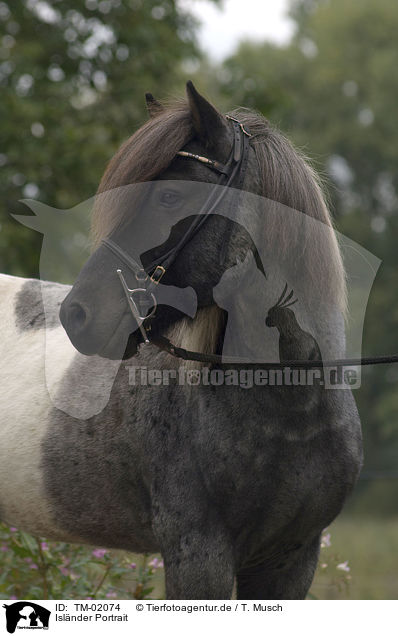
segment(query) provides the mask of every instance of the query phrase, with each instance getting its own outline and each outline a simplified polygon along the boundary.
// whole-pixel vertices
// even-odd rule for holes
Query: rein
[[[150,337],[151,321],[155,316],[157,305],[155,292],[157,286],[182,249],[195,235],[222,199],[225,189],[217,196],[217,187],[210,194],[197,216],[178,243],[161,257],[155,260],[144,269],[139,263],[111,239],[103,239],[102,244],[110,250],[135,276],[139,287],[129,289],[120,267],[116,270],[123,288],[129,307],[139,327],[145,344],[152,343],[160,349],[179,359],[218,365],[225,364],[260,366],[265,369],[282,369],[287,367],[308,369],[313,368],[352,366],[363,366],[393,363],[398,363],[398,354],[368,357],[327,360],[287,360],[277,363],[258,363],[248,362],[237,356],[224,356],[217,354],[191,351],[175,345],[165,336]],[[242,189],[248,160],[250,134],[238,120],[228,115],[226,117],[231,123],[233,131],[233,142],[232,149],[226,164],[183,150],[177,152],[178,156],[199,161],[220,175],[217,184]]]
[[[382,356],[328,360],[324,361],[320,360],[287,360],[278,363],[246,362],[237,356],[225,356],[217,354],[205,354],[184,349],[176,346],[171,343],[169,339],[163,336],[159,336],[151,339],[151,343],[155,344],[158,348],[180,359],[201,362],[218,365],[223,364],[229,364],[261,367],[263,369],[282,369],[288,367],[295,368],[310,369],[314,368],[354,366],[364,366],[393,363],[398,363],[398,354]]]

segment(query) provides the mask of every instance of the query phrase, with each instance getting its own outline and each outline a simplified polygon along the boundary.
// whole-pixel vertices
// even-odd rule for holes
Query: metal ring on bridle
[[[129,291],[130,298],[131,300],[137,308],[137,315],[140,320],[144,320],[151,317],[155,314],[157,306],[157,302],[155,297],[153,293],[144,288],[136,288]],[[139,314],[138,308],[140,303],[138,303],[134,300],[133,295],[137,293],[143,293],[150,297],[152,301],[152,306],[153,304],[151,311],[147,315],[143,316]]]

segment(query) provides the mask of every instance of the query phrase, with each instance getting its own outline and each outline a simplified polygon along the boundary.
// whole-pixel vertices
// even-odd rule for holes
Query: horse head
[[[111,358],[131,357],[146,338],[143,322],[151,338],[162,334],[190,313],[176,300],[178,294],[165,296],[165,288],[193,291],[199,312],[215,317],[213,291],[224,271],[235,263],[237,251],[246,253],[253,243],[247,233],[230,219],[209,210],[215,208],[219,197],[216,191],[220,181],[241,188],[243,184],[235,155],[242,154],[241,138],[248,133],[219,112],[187,82],[187,104],[165,109],[150,95],[146,95],[150,120],[131,137],[111,161],[100,185],[98,197],[100,201],[94,210],[93,227],[96,249],[80,272],[70,293],[63,302],[60,313],[61,321],[71,341],[80,352],[87,355],[99,354]],[[249,166],[244,176],[245,188],[254,189],[255,179],[250,168],[253,151],[247,143],[244,161]],[[207,324],[206,332],[215,332],[215,324]],[[157,298],[163,285],[162,299]],[[151,318],[155,306],[156,318]],[[151,290],[145,295],[144,288]]]

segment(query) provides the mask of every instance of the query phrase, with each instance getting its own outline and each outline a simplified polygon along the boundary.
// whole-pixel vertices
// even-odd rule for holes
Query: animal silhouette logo
[[[265,297],[267,281],[263,272],[259,268],[253,253],[250,248],[243,259],[237,258],[235,264],[224,272],[218,283],[213,289],[213,297],[219,307],[227,313],[228,318],[224,336],[222,352],[222,356],[237,356],[249,363],[255,361],[259,363],[267,360],[269,353],[269,340],[264,339],[264,322],[266,301]]]
[[[290,307],[298,302],[298,298],[294,299],[294,290],[287,294],[288,286],[286,283],[281,295],[276,303],[269,310],[265,322],[267,327],[275,327],[279,332],[279,350],[280,362],[292,360],[322,360],[320,348],[317,342],[313,336],[301,328],[297,320],[294,312]]]
[[[37,604],[30,601],[20,601],[8,605],[3,603],[6,613],[6,628],[8,633],[13,634],[17,628],[20,629],[48,629],[49,625],[49,620],[51,612],[47,609]]]

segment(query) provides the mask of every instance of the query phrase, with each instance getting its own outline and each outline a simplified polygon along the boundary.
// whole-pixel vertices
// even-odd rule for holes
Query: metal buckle
[[[159,265],[157,265],[154,271],[150,277],[151,281],[155,284],[159,284],[160,281],[164,274],[165,274],[166,270],[163,266]]]

